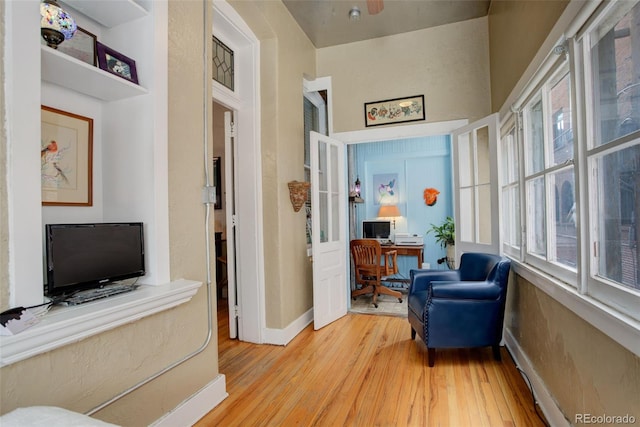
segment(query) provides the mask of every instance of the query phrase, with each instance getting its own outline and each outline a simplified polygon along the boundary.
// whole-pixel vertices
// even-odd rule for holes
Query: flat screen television
[[[143,224],[139,222],[124,223],[55,224],[45,225],[46,259],[46,274],[45,295],[52,297],[68,294],[80,290],[100,287],[112,282],[145,275],[144,239]]]
[[[362,234],[364,239],[369,238],[381,240],[389,240],[391,232],[391,221],[386,220],[364,220],[362,223]]]

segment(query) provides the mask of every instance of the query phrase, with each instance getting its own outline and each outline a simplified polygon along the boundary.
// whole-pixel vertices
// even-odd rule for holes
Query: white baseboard
[[[153,423],[151,427],[176,427],[191,426],[195,423],[224,400],[229,395],[226,391],[226,380],[224,374],[219,374],[215,379],[193,395],[188,398],[171,411]]]
[[[506,346],[509,350],[517,366],[526,373],[531,383],[535,398],[550,426],[555,427],[570,427],[570,423],[566,418],[547,389],[544,383],[535,370],[529,359],[515,338],[509,330],[505,329],[503,335]]]
[[[313,321],[313,309],[310,309],[297,319],[295,320],[284,329],[273,329],[265,328],[263,337],[265,344],[282,345],[286,345],[306,327]]]

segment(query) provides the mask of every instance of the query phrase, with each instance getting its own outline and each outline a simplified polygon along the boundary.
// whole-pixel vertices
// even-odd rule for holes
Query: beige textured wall
[[[490,60],[491,64],[491,88],[492,112],[499,110],[520,78],[569,2],[565,0],[551,0],[547,1],[533,0],[516,1],[492,0],[489,15]]]
[[[0,414],[20,406],[39,405],[56,405],[80,412],[89,410],[199,348],[207,334],[206,292],[203,286],[191,302],[136,322],[0,369]],[[203,101],[201,48],[203,31],[203,2],[171,0],[169,7],[169,152],[171,277],[205,281],[204,214],[200,193],[203,184],[202,159],[202,109]],[[215,338],[204,352],[96,414],[96,418],[127,426],[149,425],[214,379],[217,374],[217,344]],[[214,338],[217,327],[214,323]]]
[[[363,103],[373,101],[424,94],[427,123],[465,118],[473,121],[490,114],[489,52],[487,18],[479,18],[473,20],[371,40],[324,48],[317,50],[318,76],[332,76],[333,92],[333,115],[335,132],[365,129]]]
[[[511,284],[509,291],[511,311],[506,317],[506,326],[515,337],[558,404],[567,419],[574,423],[576,414],[586,413],[596,415],[634,415],[636,420],[640,420],[640,359],[521,277],[517,277],[516,282]]]
[[[0,85],[0,202],[0,238],[0,266],[4,266],[0,270],[0,311],[3,311],[9,307],[9,287],[8,268],[4,268],[8,263],[8,213],[6,199],[7,201],[7,167],[6,169],[7,156],[6,100],[5,99],[4,85]],[[0,30],[0,58],[2,58],[2,66],[0,66],[0,81],[4,82],[5,71],[4,66],[5,62],[4,59],[5,53],[4,49],[5,39],[4,30]],[[0,5],[0,22],[4,22],[4,1]]]
[[[309,275],[311,264],[306,255],[305,216],[303,211],[295,213],[291,207],[287,183],[293,180],[304,181],[303,92],[302,88],[303,76],[315,76],[315,49],[281,1],[253,1],[244,0],[230,2],[260,41],[260,69],[262,181],[263,219],[264,232],[266,320],[267,328],[284,328],[312,307],[312,285]]]

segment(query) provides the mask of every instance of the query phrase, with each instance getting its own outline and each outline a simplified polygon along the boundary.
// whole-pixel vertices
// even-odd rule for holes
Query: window
[[[590,84],[590,93],[593,100],[592,122],[587,124],[594,130],[588,133],[588,148],[587,153],[591,241],[589,293],[600,299],[613,300],[614,304],[624,310],[630,297],[640,295],[640,249],[638,245],[638,217],[640,210],[640,60],[637,53],[640,48],[640,3],[628,2],[618,2],[606,11],[604,18],[600,20],[586,33],[583,43],[585,55],[591,65],[590,74],[586,76]]]
[[[517,113],[506,119],[500,144],[501,162],[502,250],[526,264],[575,288],[576,292],[605,304],[608,308],[640,321],[640,253],[638,223],[640,212],[640,54],[640,1],[603,2],[592,16],[584,22],[572,24],[580,31],[549,56],[515,106]]]
[[[526,172],[525,176],[527,247],[530,262],[554,270],[561,278],[575,280],[578,252],[577,231],[575,214],[575,178],[572,122],[571,117],[571,78],[566,60],[561,60],[550,77],[534,95],[524,109],[523,116]]]
[[[234,51],[227,46],[214,36],[213,37],[213,78],[218,82],[232,91],[234,90]]]
[[[521,246],[520,219],[519,150],[518,150],[515,120],[511,119],[503,128],[502,134],[501,155],[501,180],[502,212],[502,233],[503,251],[510,255],[519,256]]]

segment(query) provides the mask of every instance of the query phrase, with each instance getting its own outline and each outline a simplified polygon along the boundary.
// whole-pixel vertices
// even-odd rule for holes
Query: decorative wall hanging
[[[390,174],[379,174],[373,175],[372,185],[373,184],[374,203],[377,205],[386,204],[397,204],[399,200],[398,197],[398,173],[392,173]]]
[[[298,212],[305,203],[307,198],[308,191],[310,187],[310,183],[308,182],[291,181],[288,184],[290,194],[290,198],[294,211],[294,212]]]
[[[92,206],[92,151],[93,119],[49,107],[41,106],[41,173],[42,205],[77,206]]]
[[[412,96],[414,97],[398,98],[367,103],[364,104],[365,118],[365,125],[368,127],[373,126],[425,120],[424,99],[424,95]]]
[[[423,197],[427,206],[433,206],[435,205],[437,201],[437,197],[440,193],[437,189],[433,188],[426,188],[423,193]]]

